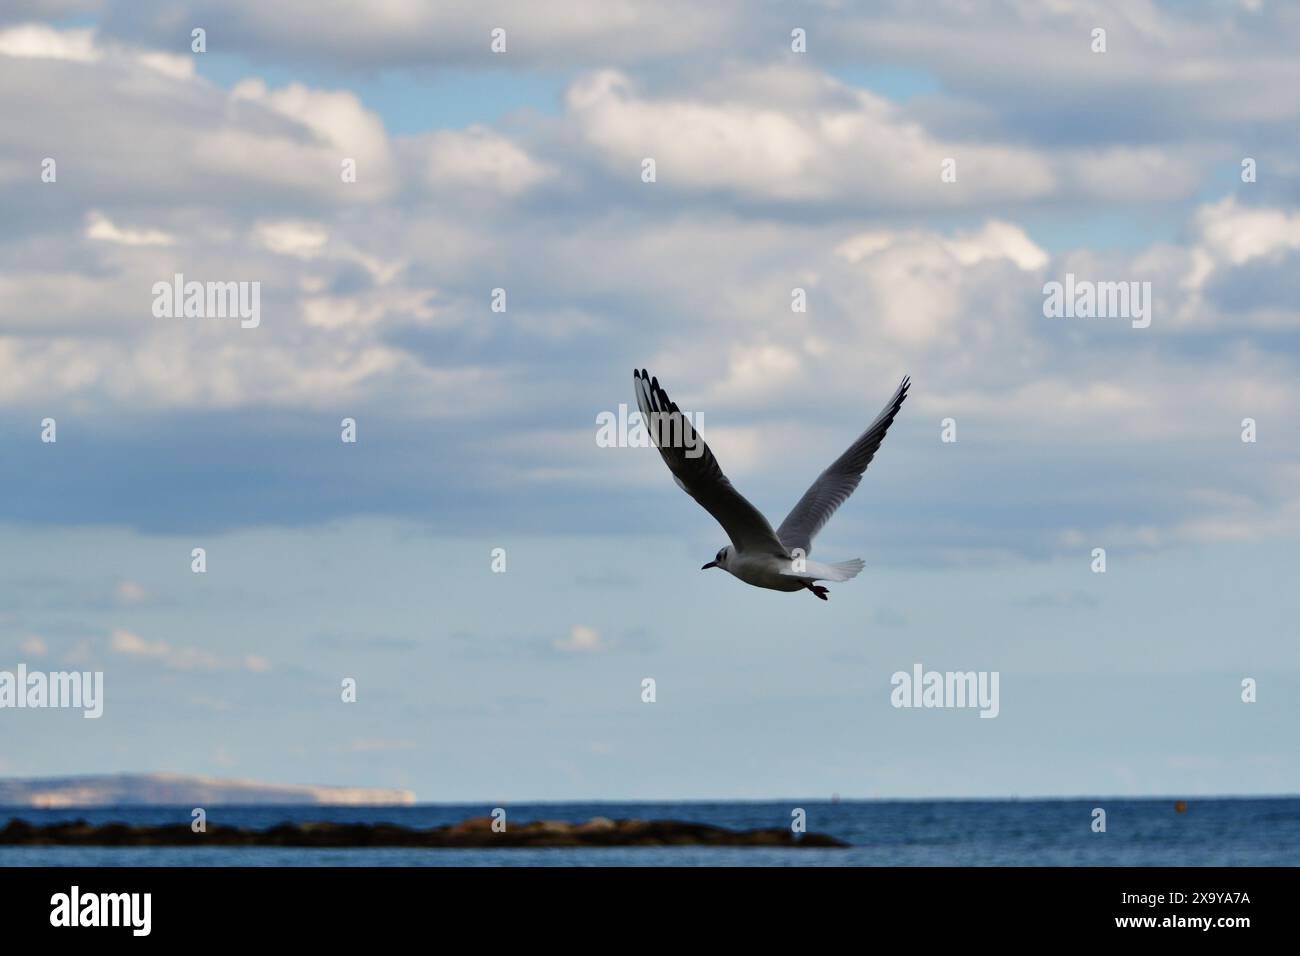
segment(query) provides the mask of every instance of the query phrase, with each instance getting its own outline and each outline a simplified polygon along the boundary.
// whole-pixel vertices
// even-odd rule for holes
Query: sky
[[[16,0],[0,12],[0,669],[103,671],[104,716],[54,709],[0,709],[0,776],[167,772],[295,783],[411,788],[421,801],[611,800],[1265,794],[1300,793],[1300,596],[1293,584],[1300,533],[1300,160],[1300,8],[1260,2],[629,3],[408,2]],[[814,558],[867,561],[830,599],[758,590],[701,565],[728,541],[710,517],[678,489],[653,449],[599,445],[597,419],[635,402],[631,370],[646,367],[690,411],[730,479],[777,524],[810,481],[866,427],[906,373],[912,392],[860,486],[815,542]],[[998,673],[999,710],[894,707],[893,674],[923,670]],[[157,315],[155,283],[258,282],[259,319]],[[1047,316],[1044,286],[1068,279],[1149,289],[1150,318]]]

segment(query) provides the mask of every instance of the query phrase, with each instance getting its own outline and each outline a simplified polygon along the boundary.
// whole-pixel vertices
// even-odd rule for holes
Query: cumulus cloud
[[[1165,314],[1174,331],[1200,335],[1230,328],[1279,329],[1300,326],[1296,302],[1300,300],[1297,267],[1300,263],[1300,209],[1245,201],[1236,194],[1198,206],[1189,218],[1185,245],[1162,244],[1133,257],[1132,269],[1147,274],[1163,293]]]
[[[114,588],[114,600],[118,605],[127,606],[139,604],[147,600],[149,594],[144,587],[135,581],[123,580]]]
[[[433,133],[422,139],[420,145],[424,155],[424,173],[427,186],[436,193],[454,194],[466,190],[507,197],[525,193],[554,174],[553,170],[531,156],[511,140],[492,130],[475,125],[467,130],[446,130]]]
[[[393,190],[397,171],[389,140],[382,120],[364,107],[352,92],[341,90],[318,90],[296,82],[277,90],[255,77],[236,84],[227,96],[226,109],[233,120],[210,132],[198,130],[189,155],[201,171],[232,174],[241,178],[266,179],[338,201],[380,198]],[[265,110],[293,124],[276,137],[265,137],[258,128],[257,110]],[[344,159],[355,162],[356,182],[343,181]]]
[[[257,243],[271,252],[307,260],[313,259],[319,255],[329,240],[329,232],[322,224],[309,222],[293,221],[259,222],[254,228],[254,238]]]
[[[200,649],[187,647],[175,647],[163,641],[150,642],[131,632],[120,628],[112,631],[108,647],[113,653],[131,657],[145,658],[157,661],[167,668],[177,670],[217,670],[221,665],[216,656]]]
[[[1049,165],[1031,152],[1001,145],[946,143],[934,137],[883,97],[849,88],[828,77],[806,76],[791,68],[779,67],[738,78],[721,101],[681,95],[646,96],[626,74],[607,69],[582,78],[569,89],[566,102],[582,137],[603,156],[610,169],[629,177],[638,177],[643,157],[655,159],[657,183],[664,188],[715,191],[786,202],[821,202],[922,207],[957,205],[970,201],[966,183],[977,184],[981,202],[1029,200],[1049,193],[1055,180]],[[941,163],[948,157],[960,157],[958,183],[940,182]]]
[[[1195,194],[1200,170],[1210,161],[1208,148],[1172,151],[1158,144],[1093,146],[1066,139],[1029,144],[975,130],[946,133],[940,119],[813,69],[783,65],[736,68],[709,83],[649,92],[620,70],[602,70],[580,77],[568,90],[566,102],[578,134],[602,156],[612,175],[637,176],[643,158],[655,159],[657,184],[668,190],[721,192],[749,200],[792,204],[833,203],[837,209],[941,209],[1019,205],[1064,198],[1147,202],[1177,200]]]
[[[1294,11],[1278,5],[1259,11],[1219,4],[1172,6],[1146,1],[1108,0],[1085,4],[953,0],[935,9],[892,0],[848,16],[828,7],[819,18],[823,55],[832,60],[868,57],[923,67],[938,77],[948,97],[959,109],[944,111],[955,127],[964,124],[957,112],[973,114],[1018,138],[1168,143],[1227,130],[1291,123],[1300,113],[1300,104],[1285,92],[1300,80],[1300,67],[1290,53],[1300,26]],[[1100,26],[1108,32],[1106,53],[1092,52],[1092,31]]]
[[[271,663],[266,657],[253,654],[246,655],[239,661],[227,660],[199,648],[173,645],[165,641],[150,641],[129,630],[117,628],[110,633],[108,648],[110,652],[123,656],[153,661],[170,670],[183,671],[213,671],[231,669],[242,669],[252,673],[265,673],[271,671]]]
[[[1270,257],[1278,260],[1285,254],[1300,249],[1300,211],[1242,205],[1233,195],[1202,207],[1196,213],[1195,222],[1198,233],[1197,252],[1203,253],[1211,269],[1218,264],[1238,266],[1257,258]],[[1198,268],[1192,279],[1198,284],[1204,281],[1206,274]]]
[[[0,143],[9,151],[32,137],[64,170],[57,189],[48,192],[47,201],[92,197],[98,202],[174,198],[183,203],[219,200],[225,189],[279,202],[294,198],[333,205],[372,200],[392,192],[400,180],[392,145],[381,118],[366,109],[351,91],[314,89],[298,82],[274,89],[257,77],[249,77],[226,92],[196,75],[191,57],[119,44],[89,30],[60,30],[46,26],[24,25],[0,29],[0,105],[11,120],[0,133]],[[31,181],[21,170],[0,166],[0,185]],[[355,162],[356,182],[342,182],[343,160]],[[42,109],[52,95],[67,100],[58,110]]]
[[[730,468],[765,467],[773,440],[821,454],[860,424],[904,372],[914,374],[913,414],[930,423],[954,414],[968,427],[1087,466],[1100,443],[1185,442],[1186,463],[1210,461],[1196,436],[1227,404],[1235,415],[1282,416],[1297,405],[1294,351],[1249,336],[1294,326],[1300,215],[1278,185],[1192,202],[1216,164],[1237,173],[1209,87],[1220,59],[1199,25],[1158,10],[1112,9],[1112,52],[1097,60],[1072,53],[1077,14],[1022,5],[989,13],[1014,57],[979,48],[992,35],[955,6],[938,26],[899,6],[873,18],[840,11],[841,32],[810,27],[807,57],[788,52],[788,26],[756,41],[747,20],[729,57],[664,69],[616,44],[569,80],[559,114],[393,135],[372,99],[348,87],[348,70],[431,14],[401,5],[337,33],[310,31],[288,57],[344,51],[330,88],[250,77],[225,89],[182,67],[154,35],[156,9],[110,5],[98,29],[0,28],[0,107],[15,120],[0,129],[0,156],[28,155],[32,137],[59,160],[59,182],[40,185],[36,163],[0,160],[0,195],[10,215],[0,287],[0,400],[23,411],[64,406],[79,415],[247,411],[338,415],[382,408],[384,419],[421,419],[420,434],[457,462],[480,495],[522,478],[541,495],[652,479],[609,454],[593,469],[585,422],[628,396],[612,365],[649,365],[698,411]],[[1170,64],[1181,47],[1195,53],[1180,85],[1213,119],[1202,139],[1176,146],[1120,109],[1101,130],[1084,114],[1036,127],[1043,90],[1010,88],[1054,57],[1095,74],[1064,91],[1146,88],[1134,48]],[[1147,336],[1113,325],[1045,320],[1041,288],[1067,271],[1103,280],[1150,279],[1157,302]],[[155,319],[148,290],[179,271],[191,279],[260,281],[264,321],[256,331],[200,319]],[[843,42],[870,21],[940,88],[905,100],[869,90],[843,68]],[[564,17],[541,32],[511,28],[511,51],[494,69],[546,62],[559,38],[644,26],[637,48],[663,51],[678,26],[609,4],[587,25]],[[1289,506],[1275,482],[1222,467],[1160,520],[1162,534],[1228,513],[1223,490],[1245,479],[1263,526]],[[235,4],[228,39],[235,49],[285,43],[277,17]],[[1128,233],[1156,205],[1166,230],[1148,243]],[[1268,450],[1272,475],[1298,453],[1288,438]],[[736,9],[724,3],[695,20],[736,24]],[[440,504],[414,495],[394,506],[419,514]],[[1264,145],[1283,155],[1290,134],[1270,128]],[[1288,115],[1271,91],[1250,109]],[[657,159],[658,182],[640,183],[640,161]],[[1271,42],[1253,33],[1242,42],[1259,47],[1267,74]],[[957,183],[940,182],[940,160],[956,159]],[[507,289],[507,312],[490,310],[495,287]],[[357,182],[341,181],[340,162],[355,159]],[[974,61],[985,82],[959,86]],[[1095,216],[1117,219],[1097,243]],[[806,294],[806,312],[791,309],[794,288]],[[963,23],[973,49],[958,58]]]
[[[101,58],[101,54],[95,42],[94,31],[85,29],[69,30],[60,30],[41,24],[25,24],[0,30],[0,55],[23,58],[66,60],[87,63],[95,62]]]
[[[565,638],[556,640],[553,645],[557,650],[573,653],[595,653],[609,649],[609,645],[595,628],[584,625],[575,625],[570,630],[569,635]]]
[[[0,280],[0,394],[16,401],[49,400],[224,408],[264,403],[312,406],[415,388],[412,411],[475,407],[463,394],[464,385],[493,377],[478,367],[432,367],[392,341],[398,330],[439,321],[438,288],[427,274],[405,273],[410,263],[405,204],[388,204],[408,180],[418,190],[437,184],[441,196],[510,196],[533,187],[547,175],[545,167],[500,134],[485,129],[431,134],[415,152],[395,150],[381,120],[348,91],[315,89],[296,82],[275,89],[256,77],[237,83],[228,93],[184,71],[160,71],[142,59],[148,52],[88,30],[65,31],[43,26],[0,29],[1,106],[16,119],[0,131],[0,145],[18,147],[18,138],[37,137],[55,157],[60,175],[40,193],[29,189],[33,170],[0,164],[0,193],[35,226],[13,249],[12,268]],[[179,273],[198,281],[259,281],[266,320],[254,333],[210,321],[160,320],[151,314],[152,286]],[[68,110],[35,107],[50,96],[68,97]],[[355,162],[356,182],[341,180],[343,161]],[[347,210],[359,206],[373,210],[357,221]],[[431,220],[456,221],[450,213],[434,209]],[[90,210],[76,208],[94,196]]]
[[[85,234],[86,238],[135,246],[146,246],[151,245],[168,246],[174,244],[175,240],[173,236],[161,230],[149,229],[121,229],[101,213],[93,211],[88,214]]]
[[[445,0],[433,5],[414,0],[385,0],[362,9],[345,4],[331,6],[327,17],[313,0],[281,0],[273,9],[255,0],[232,0],[222,5],[222,38],[229,48],[251,55],[274,49],[278,58],[305,63],[343,64],[362,69],[400,65],[425,67],[430,63],[483,67],[490,54],[490,31],[499,27],[507,30],[507,56],[526,67],[609,60],[648,60],[719,47],[736,38],[729,32],[741,21],[746,7],[738,0],[706,5],[677,0],[648,5],[630,0],[538,0],[522,6],[509,0]],[[124,3],[111,0],[103,7],[106,31],[132,37],[144,36],[160,46],[175,36],[175,22],[200,22],[208,9],[201,0],[130,0]]]
[[[19,648],[23,654],[34,657],[42,657],[48,654],[48,646],[46,641],[40,635],[29,635],[20,642]]]

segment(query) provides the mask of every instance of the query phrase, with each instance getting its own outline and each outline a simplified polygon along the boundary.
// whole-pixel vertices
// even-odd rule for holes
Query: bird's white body
[[[758,587],[781,591],[798,591],[809,587],[813,582],[822,580],[840,582],[852,579],[865,565],[860,559],[831,564],[764,553],[737,551],[729,547],[722,550],[716,565],[746,583]]]
[[[815,579],[796,575],[793,569],[793,560],[772,555],[741,552],[723,549],[727,557],[717,565],[745,583],[758,587],[781,591],[796,591],[804,589],[810,581]]]
[[[719,521],[731,540],[704,569],[720,567],[747,584],[767,589],[789,592],[807,589],[825,601],[828,590],[816,581],[843,582],[855,577],[865,565],[860,559],[827,564],[808,559],[813,538],[857,487],[864,471],[873,458],[906,397],[909,381],[905,377],[887,406],[865,432],[819,476],[775,531],[766,518],[731,484],[708,447],[659,384],[644,371],[633,371],[643,423],[679,486]]]

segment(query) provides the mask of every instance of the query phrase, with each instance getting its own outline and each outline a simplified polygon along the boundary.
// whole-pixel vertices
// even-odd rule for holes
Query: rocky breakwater
[[[492,848],[678,846],[828,848],[848,845],[828,835],[812,833],[797,835],[787,829],[732,830],[707,824],[668,820],[616,820],[598,817],[581,824],[558,821],[533,821],[495,830],[490,816],[430,829],[415,829],[389,824],[330,823],[286,823],[262,830],[212,824],[203,832],[193,832],[189,825],[140,826],[118,823],[93,825],[82,820],[36,825],[14,818],[0,832],[0,845],[51,846],[268,846],[337,848],[384,847],[488,849]]]

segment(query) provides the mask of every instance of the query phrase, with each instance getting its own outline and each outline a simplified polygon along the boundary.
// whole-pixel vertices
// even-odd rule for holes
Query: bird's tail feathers
[[[802,571],[786,570],[781,573],[809,580],[823,580],[833,582],[842,582],[850,580],[859,574],[865,566],[865,562],[861,559],[854,559],[832,563],[824,563],[805,559]]]

